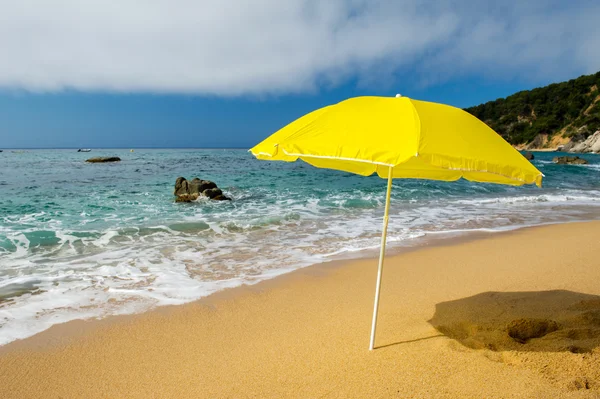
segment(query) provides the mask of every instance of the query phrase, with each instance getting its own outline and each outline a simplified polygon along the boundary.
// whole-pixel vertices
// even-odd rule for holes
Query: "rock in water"
[[[178,177],[175,184],[174,195],[179,196],[181,195],[188,194],[188,184],[187,180],[183,177]]]
[[[588,161],[577,156],[562,156],[558,157],[554,157],[553,159],[553,163],[560,164],[588,164]]]
[[[222,196],[222,190],[218,188],[215,187],[215,188],[208,189],[203,191],[202,194],[203,194],[209,198],[214,199],[219,196]]]
[[[535,158],[533,154],[529,151],[525,153],[524,156],[527,160],[533,160]]]
[[[122,160],[118,157],[95,157],[93,158],[87,159],[86,162],[93,163],[99,163],[114,162],[118,162]]]
[[[198,199],[199,195],[197,193],[195,194],[183,194],[179,195],[176,199],[176,202],[190,202],[194,201]]]
[[[517,320],[513,320],[508,326],[508,335],[518,342],[525,343],[529,340],[535,338],[540,338],[559,329],[558,323],[552,320],[546,319],[519,319]]]
[[[208,190],[212,189],[217,188],[217,186],[214,182],[205,180],[202,180],[198,178],[195,178],[188,182],[188,189],[190,193],[202,193]]]
[[[187,181],[184,177],[179,177],[176,181],[174,191],[174,195],[177,196],[176,202],[190,202],[196,200],[201,194],[213,200],[231,200],[231,198],[226,197],[214,182],[197,178],[192,179],[191,181]]]

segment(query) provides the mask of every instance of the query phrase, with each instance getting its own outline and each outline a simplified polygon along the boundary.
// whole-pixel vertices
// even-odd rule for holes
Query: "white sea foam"
[[[541,202],[556,203],[577,201],[583,204],[600,201],[600,191],[587,191],[583,192],[573,191],[569,194],[558,194],[554,195],[550,194],[531,195],[490,198],[464,199],[453,201],[454,203],[461,204],[477,205],[478,204],[512,204],[526,202]]]

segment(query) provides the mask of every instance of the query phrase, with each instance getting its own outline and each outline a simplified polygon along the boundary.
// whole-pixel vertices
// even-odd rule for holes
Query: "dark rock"
[[[526,319],[520,319],[514,320],[509,324],[507,328],[509,336],[518,342],[524,343],[533,338],[540,338],[559,329],[558,323],[552,320],[546,319],[536,319],[528,318]]]
[[[200,187],[202,180],[198,179],[199,178],[195,178],[190,181],[187,182],[187,191],[190,193],[197,193],[197,194],[201,193]]]
[[[188,182],[188,191],[191,193],[202,193],[206,190],[217,188],[217,186],[214,182],[205,180],[197,179],[199,178],[195,178]]]
[[[553,157],[553,162],[557,164],[588,164],[588,161],[577,156],[562,156],[558,157]]]
[[[217,195],[217,196],[210,199],[215,200],[221,201],[226,200],[231,201],[231,198],[227,197],[223,195]]]
[[[203,195],[213,200],[231,200],[230,198],[226,197],[214,182],[197,178],[188,181],[182,177],[178,177],[175,184],[174,195],[178,196],[177,202],[190,202],[196,199],[201,195]],[[194,195],[195,199],[190,200]]]
[[[524,156],[527,160],[533,160],[535,158],[533,154],[534,153],[532,153],[528,151],[528,152],[525,153]]]
[[[187,180],[183,177],[178,177],[175,184],[174,195],[177,195],[188,194],[188,184]]]
[[[199,196],[196,192],[195,194],[183,194],[179,195],[176,199],[176,202],[191,202],[197,200]]]
[[[211,199],[223,194],[221,189],[217,188],[213,188],[202,191],[202,194]]]
[[[117,162],[121,161],[122,160],[118,157],[95,157],[93,158],[87,159],[86,162],[95,163]]]

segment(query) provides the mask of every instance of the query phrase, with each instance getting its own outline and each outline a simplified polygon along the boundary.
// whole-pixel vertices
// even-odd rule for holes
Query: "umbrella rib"
[[[366,163],[391,167],[393,167],[396,165],[386,163],[367,160],[356,158],[343,157],[331,156],[327,156],[307,154],[294,153],[290,153],[283,149],[283,151],[286,155],[291,156],[306,157],[311,158],[332,159],[348,161],[352,161]]]
[[[442,169],[455,171],[468,172],[473,172],[491,174],[504,177],[508,179],[525,183],[527,182],[526,180],[515,177],[486,170],[467,169],[459,168],[447,168],[439,167]]]

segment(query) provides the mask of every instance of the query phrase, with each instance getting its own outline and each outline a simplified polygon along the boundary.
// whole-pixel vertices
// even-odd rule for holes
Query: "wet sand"
[[[376,350],[368,351],[369,335],[377,262],[371,259],[330,263],[310,267],[252,286],[227,290],[187,305],[159,309],[139,315],[113,317],[98,321],[78,321],[55,326],[39,335],[0,348],[0,398],[60,397],[65,398],[147,398],[151,397],[198,398],[292,397],[309,398],[514,398],[600,398],[600,221],[538,227],[417,249],[387,259],[383,278]],[[509,326],[524,320],[534,324],[543,321],[552,326],[541,338],[510,337]]]

